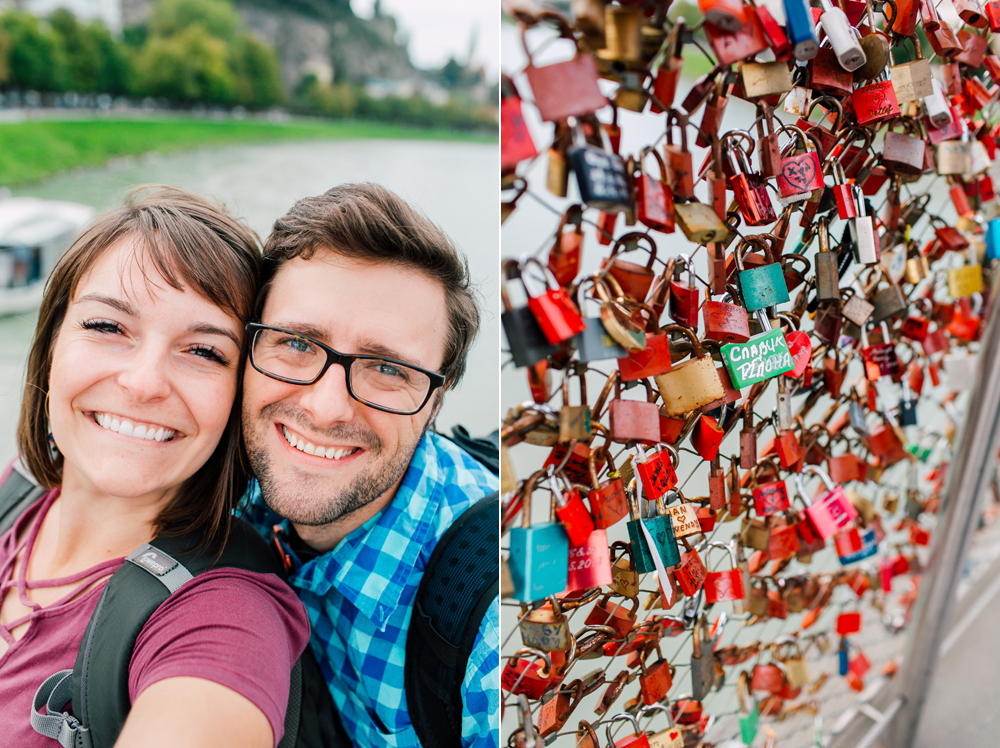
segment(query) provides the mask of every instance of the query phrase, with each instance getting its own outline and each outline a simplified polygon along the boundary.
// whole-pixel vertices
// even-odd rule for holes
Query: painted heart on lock
[[[787,160],[783,165],[781,178],[797,189],[800,193],[807,190],[808,186],[814,179],[816,172],[815,166],[811,159],[805,160]]]
[[[794,370],[786,372],[784,376],[795,378],[802,376],[811,359],[812,347],[808,334],[803,331],[792,331],[784,336],[794,363]]]

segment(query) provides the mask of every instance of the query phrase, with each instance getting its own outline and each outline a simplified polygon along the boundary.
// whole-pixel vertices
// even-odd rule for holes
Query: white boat
[[[28,197],[0,198],[0,316],[32,311],[40,305],[45,284],[52,269],[82,228],[94,216],[94,209],[89,206],[65,201],[52,201]]]

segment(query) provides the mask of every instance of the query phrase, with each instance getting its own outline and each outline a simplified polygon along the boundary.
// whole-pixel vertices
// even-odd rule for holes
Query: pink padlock
[[[819,476],[828,490],[826,494],[816,501],[810,501],[802,483],[802,477],[799,473],[794,476],[798,487],[798,493],[806,506],[805,513],[819,536],[826,540],[832,537],[846,527],[857,515],[857,511],[848,499],[842,487],[838,485],[834,485],[827,474],[816,466],[810,465],[804,468],[803,473],[811,473]]]
[[[589,535],[584,543],[577,546],[571,545],[569,549],[567,590],[588,590],[598,587],[612,584],[612,571],[610,563],[609,548],[606,530],[602,529],[595,529]]]

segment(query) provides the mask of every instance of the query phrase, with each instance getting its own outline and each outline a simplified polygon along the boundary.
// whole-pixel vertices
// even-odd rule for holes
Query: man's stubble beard
[[[263,500],[271,510],[298,525],[309,526],[328,525],[344,518],[370,504],[391,489],[404,474],[420,441],[433,419],[429,419],[414,443],[402,445],[380,465],[378,458],[386,451],[382,441],[371,430],[348,424],[342,424],[317,432],[335,441],[340,439],[361,444],[375,462],[355,477],[345,486],[333,486],[333,479],[307,475],[294,467],[286,485],[281,485],[272,470],[262,432],[271,427],[277,416],[291,424],[308,422],[300,416],[301,411],[280,401],[264,407],[259,414],[250,413],[244,405],[243,425],[253,424],[252,432],[245,434],[248,457],[253,471],[259,483]]]

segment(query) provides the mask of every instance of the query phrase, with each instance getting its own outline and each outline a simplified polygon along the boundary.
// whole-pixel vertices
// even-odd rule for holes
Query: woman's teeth
[[[118,433],[122,435],[144,440],[154,440],[160,442],[170,441],[175,435],[176,431],[152,424],[135,424],[127,419],[120,419],[116,416],[106,413],[95,413],[95,421],[104,428]]]
[[[357,451],[359,448],[344,448],[340,449],[319,447],[298,437],[290,432],[287,428],[283,426],[282,431],[284,437],[289,444],[299,450],[308,454],[338,460]]]

